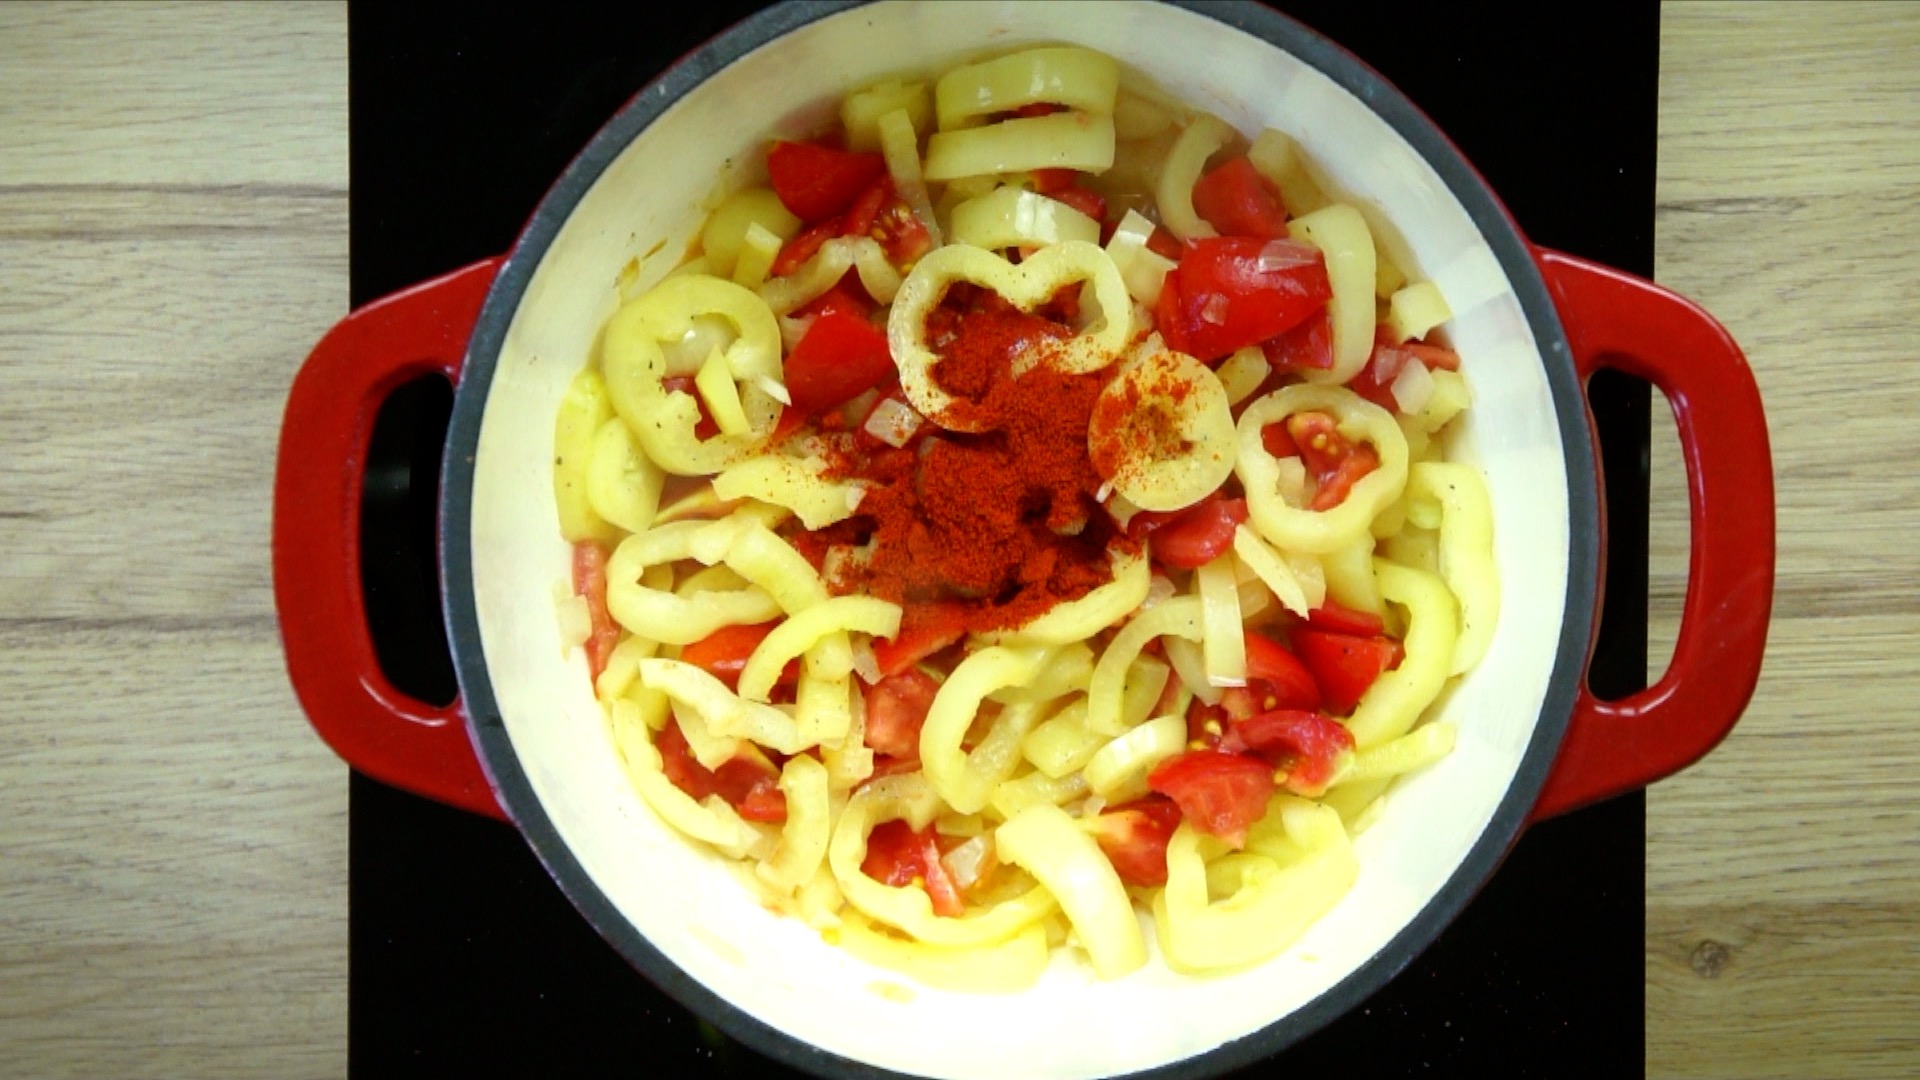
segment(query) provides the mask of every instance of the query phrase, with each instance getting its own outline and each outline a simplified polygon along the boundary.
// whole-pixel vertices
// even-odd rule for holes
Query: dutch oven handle
[[[1712,317],[1688,300],[1642,279],[1558,252],[1536,248],[1536,255],[1564,323],[1581,380],[1604,368],[1642,378],[1661,390],[1670,401],[1687,470],[1691,528],[1688,587],[1671,665],[1655,685],[1618,701],[1600,701],[1583,683],[1556,763],[1531,814],[1535,821],[1649,784],[1696,761],[1726,737],[1752,695],[1760,673],[1772,598],[1775,535],[1774,502],[1768,435],[1758,387],[1738,346]]]
[[[275,485],[273,532],[274,589],[291,682],[316,731],[349,765],[376,779],[463,809],[505,818],[470,740],[462,701],[441,708],[412,698],[393,687],[379,669],[366,620],[360,571],[360,508],[369,442],[379,407],[395,389],[424,375],[437,374],[457,383],[471,331],[502,259],[484,261],[377,301],[345,317],[318,343],[293,382],[282,428]]]

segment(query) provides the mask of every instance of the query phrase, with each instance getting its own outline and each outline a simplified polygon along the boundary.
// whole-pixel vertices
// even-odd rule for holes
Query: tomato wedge
[[[1149,775],[1149,788],[1174,800],[1186,821],[1238,848],[1244,845],[1248,828],[1262,817],[1275,787],[1271,766],[1257,758],[1212,749],[1188,750],[1157,765]]]
[[[861,869],[868,876],[884,884],[896,887],[921,887],[929,894],[935,915],[955,917],[964,913],[965,905],[958,889],[942,861],[932,826],[916,833],[905,821],[896,819],[879,824],[870,833]]]
[[[1292,329],[1323,309],[1332,294],[1324,260],[1316,248],[1286,240],[1268,241],[1250,237],[1223,236],[1189,241],[1177,268],[1167,278],[1177,282],[1176,299],[1158,327],[1168,344],[1203,361],[1214,361],[1244,346],[1255,345]],[[1272,265],[1263,254],[1274,244],[1295,245],[1300,261]],[[1164,290],[1159,304],[1167,304]],[[1176,338],[1188,346],[1181,350]]]
[[[841,234],[841,221],[835,217],[802,230],[784,245],[769,268],[769,275],[773,277],[786,276],[796,271],[817,252],[826,241]]]
[[[904,270],[909,267],[932,248],[932,239],[927,229],[905,200],[895,195],[883,207],[867,233],[878,242],[892,264]],[[893,190],[890,178],[883,178],[890,194]]]
[[[885,333],[862,317],[842,311],[830,311],[815,318],[795,347],[786,355],[784,375],[793,410],[803,415],[814,415],[850,400],[895,376],[896,371]]]
[[[785,794],[778,789],[779,771],[764,754],[750,746],[715,770],[708,770],[695,759],[677,721],[669,719],[666,726],[654,738],[656,748],[662,756],[662,771],[674,786],[696,800],[718,794],[748,820],[773,823],[782,822],[786,819]]]
[[[769,150],[767,162],[770,184],[784,206],[807,224],[814,224],[845,212],[886,168],[883,156],[877,152],[855,153],[813,143],[776,141]]]
[[[750,744],[744,744],[742,752],[713,771],[715,791],[733,807],[746,820],[768,823],[783,823],[787,816],[785,794],[778,789],[779,770],[762,752]]]
[[[1334,363],[1330,318],[1324,308],[1293,328],[1262,342],[1262,351],[1271,366],[1278,371],[1330,370]]]
[[[866,691],[865,744],[876,752],[904,760],[918,761],[921,730],[940,684],[930,676],[915,667],[888,676]]]
[[[606,546],[592,541],[582,541],[573,547],[572,573],[575,592],[587,602],[591,630],[584,645],[592,679],[598,680],[619,640],[620,628],[610,615],[606,600],[606,567],[610,554]]]
[[[1076,185],[1066,187],[1055,192],[1049,193],[1049,197],[1061,202],[1101,224],[1105,233],[1106,199],[1098,193]]]
[[[681,660],[699,667],[718,678],[737,693],[739,675],[751,653],[779,623],[772,621],[759,624],[741,624],[722,627],[705,638],[683,647],[680,656]],[[788,665],[780,675],[779,682],[788,685],[798,682],[797,662]]]
[[[1316,629],[1367,637],[1384,634],[1385,622],[1381,616],[1374,613],[1349,609],[1329,599],[1319,607],[1308,612],[1308,625]]]
[[[1180,510],[1164,512],[1141,511],[1129,519],[1127,530],[1130,538],[1139,541],[1151,536],[1153,558],[1164,566],[1191,570],[1204,565],[1231,548],[1236,527],[1247,520],[1248,512],[1245,499],[1225,499],[1213,492],[1197,504]]]
[[[1111,808],[1083,822],[1112,864],[1124,883],[1144,887],[1164,885],[1167,879],[1166,851],[1168,843],[1181,818],[1180,806],[1165,797],[1150,796],[1144,799]]]
[[[1336,720],[1314,711],[1285,709],[1263,712],[1231,724],[1219,748],[1231,752],[1250,752],[1287,769],[1286,789],[1293,793],[1313,798],[1325,793],[1327,783],[1332,779],[1340,754],[1353,750],[1354,741],[1350,731]]]
[[[1401,643],[1385,636],[1363,637],[1308,628],[1295,629],[1292,635],[1293,651],[1312,673],[1322,692],[1324,708],[1336,715],[1349,716],[1362,697],[1382,673],[1398,665],[1404,657],[1404,649]]]
[[[1244,633],[1248,689],[1252,692],[1256,707],[1263,711],[1281,709],[1317,710],[1322,705],[1322,693],[1313,675],[1305,665],[1281,644],[1252,630]]]
[[[1314,411],[1297,413],[1287,418],[1284,425],[1316,486],[1309,507],[1318,512],[1343,503],[1357,481],[1378,468],[1380,463],[1378,453],[1370,444],[1349,442],[1338,430],[1335,419],[1327,413]]]
[[[1192,190],[1192,202],[1196,213],[1223,235],[1269,239],[1287,236],[1287,214],[1276,187],[1257,171],[1247,157],[1240,155],[1201,177]]]

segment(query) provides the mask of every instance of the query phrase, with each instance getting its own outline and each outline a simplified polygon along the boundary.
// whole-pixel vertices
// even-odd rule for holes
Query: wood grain
[[[0,5],[0,530],[0,1012],[0,1076],[338,1076],[346,1070],[346,773],[307,728],[286,682],[270,591],[268,553],[272,473],[280,410],[297,362],[347,305],[345,9],[338,5]]]
[[[1656,271],[1659,281],[1704,303],[1744,345],[1767,402],[1778,508],[1777,590],[1766,666],[1753,704],[1732,737],[1700,765],[1650,791],[1648,818],[1647,1055],[1651,1076],[1914,1076],[1920,1072],[1920,754],[1911,724],[1920,678],[1912,653],[1920,635],[1920,426],[1911,313],[1920,264],[1920,9],[1906,4],[1683,4],[1663,6]],[[1686,578],[1685,486],[1677,445],[1669,434],[1655,441],[1652,598],[1655,651],[1669,655]]]
[[[0,584],[0,1076],[339,1076],[346,1050],[345,771],[310,733],[285,683],[269,584],[267,537],[278,415],[295,366],[346,305],[346,14],[343,5],[0,5]],[[1647,1071],[1657,1076],[1916,1076],[1920,1066],[1920,749],[1909,718],[1920,692],[1920,423],[1912,317],[1920,263],[1920,6],[1675,3],[1663,7],[1656,276],[1715,311],[1747,349],[1768,403],[1779,503],[1779,582],[1767,665],[1752,709],[1720,751],[1649,797]],[[1670,648],[1685,580],[1685,498],[1677,449],[1664,431],[1654,447],[1654,647]]]

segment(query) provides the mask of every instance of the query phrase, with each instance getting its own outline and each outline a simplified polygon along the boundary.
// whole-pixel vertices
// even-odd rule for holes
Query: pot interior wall
[[[521,771],[540,805],[512,807],[517,816],[543,815],[596,888],[652,945],[711,992],[768,1026],[851,1059],[929,1075],[1106,1075],[1177,1061],[1260,1029],[1322,995],[1382,950],[1447,884],[1486,828],[1530,747],[1560,645],[1569,551],[1569,489],[1562,435],[1534,336],[1511,283],[1468,212],[1431,167],[1362,101],[1296,57],[1201,14],[1157,5],[878,5],[830,15],[737,59],[665,109],[598,177],[571,175],[552,199],[586,191],[549,246],[524,246],[513,259],[535,262],[521,297],[495,296],[511,317],[491,377],[476,459],[471,526],[473,591],[489,678],[514,754],[489,768]],[[710,192],[740,182],[752,149],[768,136],[815,131],[848,88],[904,72],[932,72],[961,58],[1038,41],[1074,41],[1111,53],[1170,93],[1252,134],[1269,125],[1294,134],[1333,184],[1394,225],[1402,260],[1439,284],[1457,312],[1450,337],[1463,356],[1476,399],[1452,452],[1485,468],[1495,508],[1496,552],[1506,602],[1489,656],[1449,696],[1442,715],[1461,729],[1451,757],[1392,791],[1384,813],[1357,841],[1363,868],[1353,894],[1282,957],[1253,969],[1207,980],[1176,976],[1157,961],[1130,977],[1103,984],[1074,956],[1059,954],[1040,987],[1018,998],[949,996],[858,963],[798,922],[765,913],[724,864],[668,831],[632,793],[579,655],[561,647],[553,597],[569,573],[551,491],[552,421],[565,385],[596,348],[598,329],[622,297],[657,280],[688,251]],[[628,108],[657,111],[652,89]]]

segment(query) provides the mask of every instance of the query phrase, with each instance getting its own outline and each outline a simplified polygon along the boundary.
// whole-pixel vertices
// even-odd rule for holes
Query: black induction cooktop
[[[785,1075],[787,1071],[701,1023],[630,968],[576,913],[511,827],[438,806],[355,774],[350,780],[350,1071],[355,1075],[566,1075],[585,1070],[680,1077]],[[548,185],[595,130],[658,71],[760,5],[709,0],[698,4],[457,6],[356,3],[350,10],[351,278],[354,304],[506,250]],[[1494,1076],[1632,1075],[1643,1071],[1644,801],[1634,794],[1531,828],[1475,901],[1433,945],[1372,999],[1272,1061],[1237,1074],[1386,1076],[1471,1069]],[[1277,6],[1344,45],[1400,87],[1456,140],[1534,241],[1642,274],[1652,272],[1658,9],[1654,2],[1584,5],[1394,4],[1318,0]],[[362,566],[382,664],[396,684],[427,700],[448,701],[455,690],[434,590],[434,492],[451,390],[432,381],[405,388],[382,413],[370,459]],[[1605,373],[1591,387],[1607,471],[1610,576],[1591,682],[1599,695],[1616,696],[1645,685],[1647,387]]]

